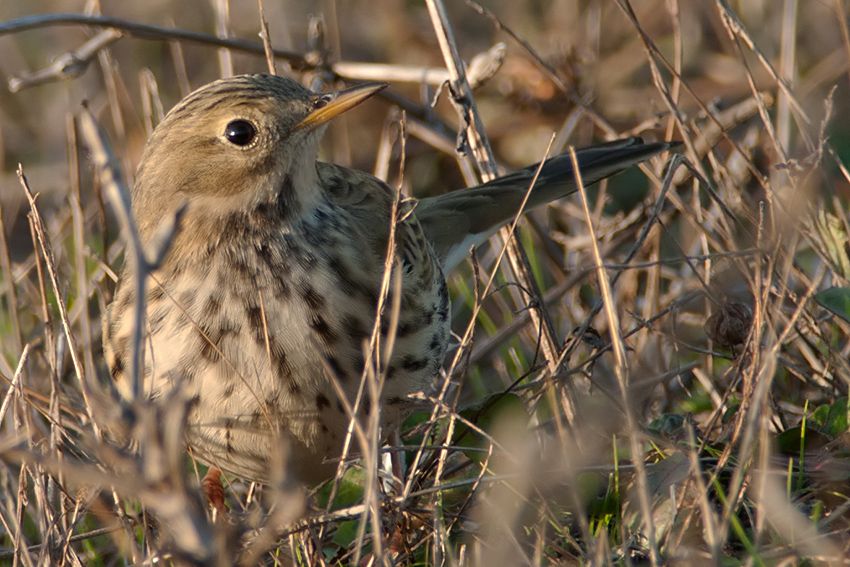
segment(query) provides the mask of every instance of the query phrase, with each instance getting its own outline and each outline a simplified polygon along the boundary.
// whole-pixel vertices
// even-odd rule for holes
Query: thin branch
[[[495,158],[475,103],[463,61],[460,56],[456,41],[442,0],[427,0],[428,9],[451,80],[450,89],[452,100],[462,121],[466,141],[468,141],[483,179],[488,182],[498,176]],[[542,346],[547,361],[553,374],[557,369],[559,343],[554,325],[541,301],[541,293],[533,276],[526,256],[520,244],[511,238],[511,233],[504,227],[500,232],[503,241],[507,243],[508,249],[507,255],[511,270],[520,284],[531,293],[530,303],[533,307],[532,318],[536,327],[542,330]],[[565,407],[568,420],[572,419],[573,408]],[[517,304],[523,304],[522,300],[516,297]]]
[[[260,35],[263,45],[268,69],[270,74],[275,75],[277,74],[275,66],[274,55],[274,51],[271,42],[270,33],[267,18],[266,20],[264,4],[263,0],[258,0],[258,5],[261,27]]]
[[[144,323],[147,272],[143,248],[136,223],[132,213],[129,190],[124,182],[119,163],[106,142],[105,134],[101,131],[94,117],[85,106],[80,116],[80,132],[84,142],[89,149],[103,188],[121,225],[124,230],[128,245],[128,259],[136,275],[135,288],[136,288],[133,332],[131,336],[132,356],[130,362],[130,375],[134,399],[140,399],[142,390],[141,376],[143,347],[142,346],[142,334]]]
[[[19,164],[17,172],[20,183],[24,190],[31,209],[32,224],[38,238],[38,244],[45,263],[52,290],[56,298],[56,302],[72,362],[80,385],[81,391],[89,418],[93,421],[92,408],[90,401],[90,391],[79,355],[75,339],[68,316],[64,295],[61,290],[58,279],[58,273],[50,242],[34,196],[30,188],[29,183],[24,173],[23,166]],[[99,432],[95,426],[95,431],[99,436]]]
[[[266,56],[267,50],[265,44],[242,39],[217,37],[213,35],[171,27],[145,24],[114,17],[69,13],[56,13],[21,17],[0,23],[0,36],[35,29],[58,26],[85,26],[110,29],[110,34],[104,34],[103,38],[115,36],[110,43],[126,35],[135,39],[159,41],[180,41],[228,49],[237,52]],[[329,71],[337,77],[353,80],[387,80],[395,82],[425,83],[436,86],[444,83],[449,78],[445,69],[424,67],[360,62],[340,61],[329,64]],[[67,65],[68,71],[57,72],[63,68],[62,61],[74,63],[73,54],[85,53],[98,45],[90,46],[92,39],[77,50],[62,57],[49,67],[39,73],[53,73],[40,82],[75,76],[84,70],[77,65]],[[287,61],[295,71],[313,70],[318,66],[304,55],[294,51],[274,48],[269,51],[274,58]],[[14,86],[18,89],[31,85],[16,82]],[[95,53],[104,47],[100,45]]]
[[[11,92],[17,92],[25,88],[59,80],[77,77],[82,75],[99,52],[120,39],[125,35],[120,30],[113,28],[109,28],[100,32],[90,39],[77,49],[63,54],[56,58],[52,64],[35,72],[16,77],[9,78],[8,87]]]
[[[636,476],[640,508],[647,534],[651,562],[654,566],[660,564],[647,477],[643,459],[643,452],[636,419],[629,400],[629,372],[618,313],[615,307],[611,284],[604,267],[580,170],[574,147],[570,146],[569,150],[577,191],[581,201],[584,218],[590,238],[591,248],[596,268],[599,286],[601,293],[615,359],[615,373],[620,390],[627,423],[631,454],[636,468]],[[660,201],[656,211],[660,212]]]
[[[130,372],[133,396],[135,400],[141,399],[142,391],[143,348],[142,337],[144,326],[147,276],[160,265],[178,230],[186,206],[179,208],[156,232],[152,240],[149,251],[145,251],[132,210],[129,191],[123,180],[120,167],[94,117],[89,109],[84,107],[80,117],[80,131],[83,139],[88,147],[100,178],[100,182],[105,191],[117,217],[124,230],[129,249],[128,260],[135,277],[135,299],[133,332],[131,336],[131,351]]]
[[[0,404],[0,424],[2,424],[5,418],[6,412],[15,392],[20,390],[20,380],[28,357],[30,345],[26,344],[24,347],[19,359],[15,372],[5,396]]]

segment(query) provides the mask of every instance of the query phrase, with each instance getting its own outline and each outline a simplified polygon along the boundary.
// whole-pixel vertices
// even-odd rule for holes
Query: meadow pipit
[[[364,369],[364,342],[371,336],[384,270],[395,192],[382,181],[366,173],[317,161],[318,146],[327,122],[376,93],[383,85],[369,84],[330,94],[316,94],[290,79],[267,75],[247,75],[218,80],[193,92],[171,110],[151,135],[139,167],[132,196],[133,208],[143,242],[150,241],[161,222],[186,202],[189,208],[165,260],[152,277],[148,292],[144,364],[144,392],[153,397],[179,385],[194,399],[187,439],[198,458],[242,478],[268,480],[269,456],[285,435],[295,473],[304,482],[323,480],[333,471],[349,422],[333,382],[353,401]],[[380,397],[382,422],[388,426],[404,415],[409,393],[428,388],[442,364],[450,334],[450,306],[445,275],[463,259],[471,246],[481,243],[515,215],[532,181],[534,166],[477,187],[419,200],[404,199],[395,229],[396,269],[401,278],[400,315]],[[113,377],[126,392],[134,290],[132,276],[126,267],[105,322],[105,351]],[[578,158],[585,183],[597,182],[672,146],[666,143],[645,143],[634,137],[579,150]],[[548,159],[530,196],[527,210],[572,192],[574,179],[568,155]]]

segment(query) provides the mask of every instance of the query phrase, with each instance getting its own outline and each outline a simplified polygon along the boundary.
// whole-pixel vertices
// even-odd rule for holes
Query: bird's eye
[[[254,141],[257,133],[255,126],[250,122],[239,118],[228,123],[224,132],[224,136],[227,140],[235,145],[242,147],[249,145]]]
[[[314,98],[312,102],[313,106],[313,109],[319,109],[324,107],[334,98],[330,95],[321,95]]]

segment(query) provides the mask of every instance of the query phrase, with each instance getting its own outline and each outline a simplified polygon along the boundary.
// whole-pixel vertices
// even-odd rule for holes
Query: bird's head
[[[281,202],[294,212],[312,197],[308,192],[315,187],[318,143],[328,121],[365,100],[386,86],[373,83],[325,94],[317,94],[288,78],[261,74],[242,75],[215,81],[191,93],[170,111],[149,137],[137,174],[133,194],[134,211],[143,235],[150,235],[164,217],[184,203],[188,203],[192,216],[203,215],[210,219],[272,201]]]

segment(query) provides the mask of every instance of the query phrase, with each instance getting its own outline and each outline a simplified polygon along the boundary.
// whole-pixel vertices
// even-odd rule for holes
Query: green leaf
[[[820,429],[824,429],[829,419],[830,405],[821,405],[815,409],[810,418],[810,421],[817,425]]]
[[[825,404],[818,407],[813,413],[811,417],[811,421],[817,424],[819,430],[833,438],[840,436],[848,430],[848,413],[850,413],[850,405],[847,397],[841,397],[831,404]]]
[[[814,298],[820,305],[846,321],[850,322],[850,287],[833,287],[815,294]]]
[[[337,523],[335,532],[333,538],[333,542],[340,547],[345,548],[349,547],[355,540],[357,535],[359,524],[358,520],[346,520]]]
[[[349,468],[345,473],[340,481],[334,501],[334,509],[350,506],[361,502],[363,497],[363,487],[365,478],[365,474],[360,468]],[[328,499],[330,495],[331,483],[327,483],[316,493],[316,499],[319,506],[323,508],[327,506]]]
[[[496,394],[485,400],[477,407],[465,409],[459,413],[464,417],[474,423],[484,431],[492,434],[500,421],[507,419],[512,419],[519,423],[527,422],[528,417],[522,400],[513,393],[507,394]],[[476,462],[483,462],[487,455],[485,449],[489,447],[489,442],[477,433],[461,426],[458,430],[459,434],[456,439],[459,445],[468,447],[472,450],[464,451],[467,457]]]
[[[801,451],[814,451],[824,446],[829,443],[831,439],[825,434],[810,425],[805,430],[799,425],[788,429],[778,434],[776,441],[780,453],[794,457],[798,457]]]
[[[842,397],[830,406],[826,422],[824,424],[824,428],[828,434],[833,437],[837,437],[844,433],[848,430],[848,412],[850,412],[850,408],[847,397]]]

